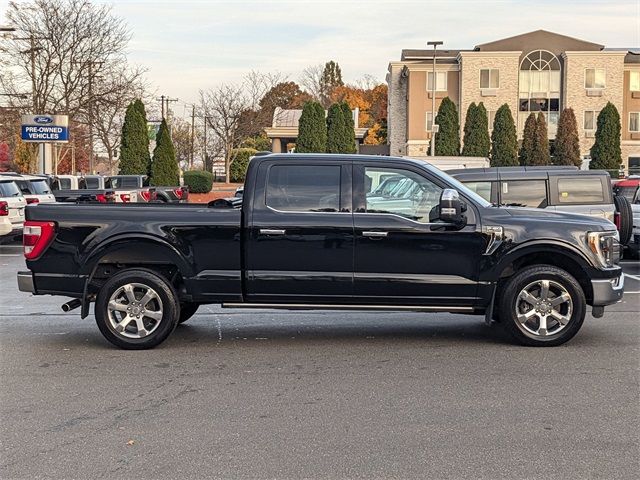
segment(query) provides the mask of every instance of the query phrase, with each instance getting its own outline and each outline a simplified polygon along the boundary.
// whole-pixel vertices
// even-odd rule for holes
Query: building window
[[[636,91],[640,91],[640,71],[633,71],[631,72],[630,73],[630,91],[634,92]]]
[[[599,113],[598,111],[584,111],[584,119],[583,126],[585,131],[595,131],[597,124],[597,117]]]
[[[495,89],[499,88],[499,69],[480,69],[480,89]]]
[[[605,89],[605,69],[597,68],[590,68],[585,70],[585,89]]]
[[[432,112],[427,112],[426,115],[426,131],[430,132],[432,130],[432,126],[433,118]]]
[[[561,72],[561,64],[557,57],[551,52],[544,50],[536,50],[528,54],[521,62],[519,74],[519,101],[518,124],[521,132],[527,119],[531,112],[542,112],[545,117],[550,135],[555,135],[560,108]]]
[[[632,132],[640,132],[640,112],[631,112],[629,115],[629,131]]]
[[[640,157],[628,157],[628,171],[629,175],[636,174],[640,174]],[[640,197],[638,197],[638,202],[640,202]]]
[[[447,72],[436,72],[436,91],[447,91]],[[427,88],[428,92],[433,90],[433,72],[428,72]]]

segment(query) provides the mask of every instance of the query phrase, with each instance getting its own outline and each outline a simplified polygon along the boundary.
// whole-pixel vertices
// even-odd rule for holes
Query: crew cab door
[[[353,283],[353,218],[351,209],[352,179],[350,162],[332,161],[329,156],[325,161],[317,159],[264,161],[259,167],[256,186],[245,201],[252,201],[245,246],[245,288],[247,301],[273,303],[326,303],[351,299]]]
[[[468,224],[460,230],[439,225],[434,217],[444,185],[441,180],[432,177],[417,167],[377,162],[373,164],[355,162],[354,167],[354,222],[356,243],[355,248],[354,301],[369,304],[440,306],[471,306],[476,303],[478,270],[485,243],[479,231],[476,213],[470,204],[467,212]],[[383,196],[376,193],[375,178],[389,176],[402,177],[395,189]]]

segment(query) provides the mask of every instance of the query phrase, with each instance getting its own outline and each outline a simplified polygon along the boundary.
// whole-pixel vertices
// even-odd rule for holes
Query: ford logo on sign
[[[34,121],[39,124],[49,124],[53,122],[53,120],[51,117],[45,116],[36,116],[35,118],[34,116]]]

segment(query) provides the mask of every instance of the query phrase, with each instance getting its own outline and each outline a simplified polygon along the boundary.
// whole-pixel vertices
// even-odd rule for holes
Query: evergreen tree
[[[353,116],[353,112],[347,102],[344,101],[340,103],[345,121],[345,130],[344,134],[345,138],[345,146],[344,153],[356,153],[357,151],[356,147],[355,132],[355,124]]]
[[[133,101],[134,108],[138,111],[142,118],[147,135],[145,137],[145,145],[147,154],[146,159],[147,163],[146,167],[148,176],[151,177],[151,157],[148,152],[149,152],[149,146],[148,121],[144,104],[139,98]]]
[[[324,106],[328,106],[330,101],[332,92],[335,87],[344,85],[342,78],[341,70],[337,62],[330,61],[325,64],[320,80],[320,99],[323,105]]]
[[[305,103],[299,122],[299,131],[296,143],[296,151],[300,153],[318,153],[325,152],[327,147],[327,128],[324,109],[320,103],[313,101]]]
[[[345,134],[346,124],[342,108],[340,104],[334,103],[329,108],[326,120],[327,126],[327,142],[326,153],[344,153],[343,151],[345,147]]]
[[[508,104],[503,104],[496,112],[494,119],[494,123],[491,138],[492,142],[491,153],[491,166],[513,166],[518,165],[518,148],[516,128],[511,111]]]
[[[595,135],[595,142],[591,149],[591,156],[590,169],[602,169],[611,171],[615,170],[615,172],[610,172],[616,174],[622,162],[620,138],[621,126],[619,113],[615,106],[609,101],[606,106],[601,110],[597,118],[597,127]]]
[[[168,127],[165,120],[163,119],[156,138],[156,146],[153,153],[153,159],[150,185],[163,186],[175,186],[179,185],[180,170],[176,161],[175,152]]]
[[[536,130],[537,122],[535,113],[532,112],[526,119],[524,127],[522,144],[520,150],[519,157],[520,155],[520,164],[524,166],[528,165],[532,165],[531,160],[534,154]]]
[[[463,156],[489,157],[490,147],[490,140],[489,136],[487,111],[482,102],[477,105],[472,102],[467,111],[464,129],[464,137],[462,153]]]
[[[554,144],[554,152],[553,163],[557,165],[572,165],[580,167],[582,163],[580,153],[580,149],[576,118],[572,108],[566,108],[561,113],[559,118],[557,132]]]
[[[139,106],[134,101],[127,106],[122,131],[120,154],[119,174],[127,175],[148,175],[150,162],[148,133],[146,121],[142,114]],[[143,103],[138,101],[140,105]]]
[[[550,165],[550,158],[548,134],[548,130],[546,120],[543,113],[539,112],[537,116],[535,127],[535,132],[533,148],[533,152],[530,159],[530,165],[539,166]]]
[[[460,145],[459,122],[457,108],[448,96],[441,101],[435,121],[435,124],[439,125],[439,130],[435,135],[435,156],[458,156],[460,153]]]

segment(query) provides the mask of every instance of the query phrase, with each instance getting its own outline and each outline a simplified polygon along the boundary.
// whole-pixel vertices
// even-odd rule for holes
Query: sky
[[[345,82],[352,82],[368,74],[384,82],[389,61],[399,60],[402,48],[423,48],[428,40],[442,40],[445,48],[472,48],[476,45],[534,30],[543,29],[613,47],[640,48],[640,0],[600,1],[550,0],[456,0],[424,1],[273,0],[257,1],[184,0],[180,1],[156,0],[93,0],[113,6],[112,12],[126,20],[132,34],[129,50],[130,61],[148,68],[147,79],[156,93],[179,98],[175,113],[184,114],[187,103],[196,101],[199,91],[222,83],[239,82],[248,71],[280,72],[296,82],[305,67],[334,60],[340,64]],[[0,0],[0,25],[3,19],[9,0]]]

